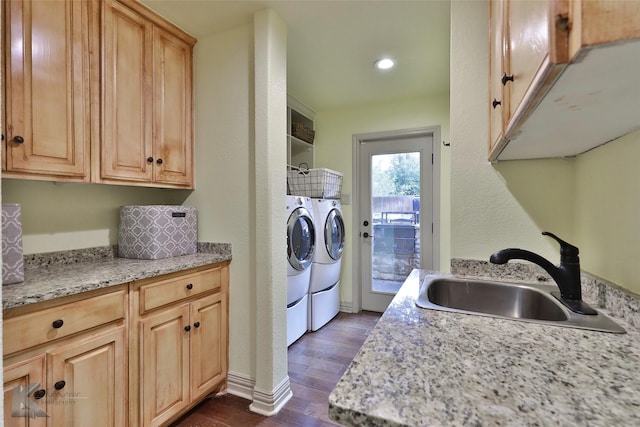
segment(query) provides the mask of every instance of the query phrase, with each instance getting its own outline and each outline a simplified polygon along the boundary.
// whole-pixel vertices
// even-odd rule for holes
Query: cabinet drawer
[[[119,291],[78,301],[7,319],[3,323],[3,353],[6,355],[60,338],[65,337],[104,324],[124,318],[126,313],[127,293],[124,289]]]
[[[140,289],[140,314],[171,303],[203,293],[217,290],[221,288],[221,279],[222,267],[196,273],[183,275],[141,286]]]

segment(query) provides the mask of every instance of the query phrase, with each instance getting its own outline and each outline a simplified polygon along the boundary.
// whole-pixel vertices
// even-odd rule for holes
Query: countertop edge
[[[14,308],[131,282],[160,276],[220,262],[231,261],[231,244],[208,243],[198,243],[198,252],[194,254],[155,260],[144,260],[119,258],[108,255],[114,253],[110,247],[98,248],[90,248],[78,251],[66,251],[38,256],[38,261],[30,264],[25,269],[25,281],[15,284],[3,285],[2,290],[3,310]],[[84,259],[80,252],[90,254]]]

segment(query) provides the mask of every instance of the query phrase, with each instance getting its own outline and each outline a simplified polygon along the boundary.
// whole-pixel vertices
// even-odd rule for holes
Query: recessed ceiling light
[[[375,61],[374,66],[378,69],[382,70],[386,70],[391,68],[395,66],[395,61],[389,58],[385,58]]]

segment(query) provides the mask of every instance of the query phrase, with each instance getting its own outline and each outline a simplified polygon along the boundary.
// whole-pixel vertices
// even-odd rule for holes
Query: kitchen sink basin
[[[454,276],[430,275],[424,278],[416,305],[422,308],[452,312],[547,324],[559,326],[593,330],[616,333],[626,333],[624,329],[603,314],[585,315],[575,313],[566,308],[552,293],[558,290],[556,286],[539,284],[529,284],[459,278]]]

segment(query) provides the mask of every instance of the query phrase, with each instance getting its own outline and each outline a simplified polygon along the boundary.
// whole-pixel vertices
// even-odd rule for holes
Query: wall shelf
[[[315,113],[307,106],[295,98],[289,95],[287,105],[287,168],[313,168],[313,144],[303,140],[294,136],[292,131],[294,123],[301,124],[306,127],[313,130],[315,129],[314,120]]]

